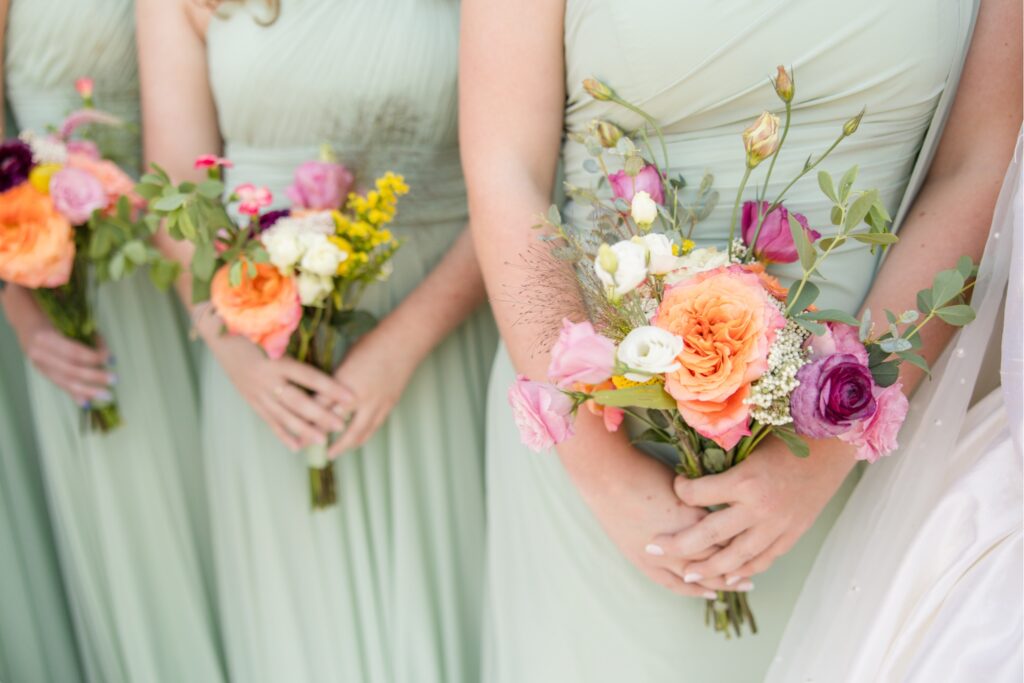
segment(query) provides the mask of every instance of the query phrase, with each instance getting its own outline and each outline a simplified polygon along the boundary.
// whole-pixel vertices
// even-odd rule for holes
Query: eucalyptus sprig
[[[86,231],[78,231],[85,236],[86,242],[84,252],[88,261],[94,265],[98,281],[120,281],[131,275],[139,268],[147,268],[149,276],[156,287],[165,290],[170,287],[180,272],[180,267],[175,261],[165,258],[150,242],[155,231],[151,223],[145,220],[138,219],[128,197],[121,196],[112,215],[96,211],[90,219]]]

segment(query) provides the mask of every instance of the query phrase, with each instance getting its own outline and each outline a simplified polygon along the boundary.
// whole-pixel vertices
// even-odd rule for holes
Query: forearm
[[[35,301],[30,291],[20,286],[8,283],[0,292],[0,300],[5,314],[23,345],[25,341],[25,335],[46,322],[46,317]]]
[[[391,312],[379,322],[376,332],[389,338],[400,340],[403,356],[413,360],[415,366],[425,358],[459,325],[476,310],[485,299],[483,280],[473,249],[471,234],[466,229],[455,241],[440,262],[422,282]]]

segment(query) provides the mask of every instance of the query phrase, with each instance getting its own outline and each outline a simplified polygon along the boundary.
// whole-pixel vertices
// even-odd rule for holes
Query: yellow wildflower
[[[645,382],[639,382],[631,380],[622,375],[615,375],[610,379],[618,390],[619,389],[641,386],[654,385],[659,383],[659,378],[653,377],[649,380]]]
[[[52,176],[63,168],[60,164],[52,163],[44,163],[38,165],[32,169],[29,175],[29,181],[36,190],[43,194],[49,194],[49,187]]]

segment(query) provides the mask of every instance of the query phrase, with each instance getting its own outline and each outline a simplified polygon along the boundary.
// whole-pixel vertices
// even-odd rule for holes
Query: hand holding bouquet
[[[153,230],[135,217],[142,203],[133,190],[134,182],[107,157],[94,140],[98,127],[113,128],[124,125],[118,118],[92,107],[92,82],[81,78],[76,85],[85,106],[67,117],[58,130],[43,135],[29,130],[0,146],[0,280],[31,289],[37,302],[57,329],[69,339],[94,347],[100,342],[93,310],[97,282],[124,279],[136,269],[147,265],[153,282],[166,289],[176,276],[176,265],[165,260],[149,242]],[[104,401],[95,400],[82,406],[86,426],[107,433],[122,422],[115,399]]]
[[[353,175],[325,151],[323,160],[305,162],[296,169],[294,182],[286,192],[293,206],[286,210],[268,210],[273,200],[270,190],[247,183],[237,186],[226,198],[221,169],[231,162],[208,155],[197,160],[196,167],[208,169],[205,182],[173,185],[166,173],[157,167],[142,179],[138,192],[150,200],[151,222],[165,221],[172,237],[192,242],[196,246],[191,265],[194,301],[210,301],[229,333],[241,335],[262,347],[271,359],[287,355],[329,374],[344,345],[373,325],[372,315],[358,309],[360,296],[371,283],[387,278],[398,243],[386,227],[396,215],[398,197],[409,191],[402,178],[389,172],[376,180],[374,188],[364,194],[350,192]],[[312,506],[319,509],[336,503],[333,462],[327,458],[327,444],[315,444],[304,448],[309,465]],[[242,219],[235,221],[228,210],[233,206]]]
[[[861,320],[844,311],[815,308],[821,264],[841,245],[853,241],[875,251],[898,241],[877,190],[854,190],[858,168],[850,168],[837,184],[825,170],[818,173],[818,184],[831,208],[832,235],[827,239],[782,203],[788,190],[858,128],[863,112],[847,121],[830,148],[808,162],[771,202],[766,197],[768,182],[790,126],[793,76],[781,67],[774,87],[785,106],[785,122],[767,111],[742,133],[746,168],[733,206],[728,248],[696,247],[692,237],[718,199],[707,176],[691,202],[683,201],[684,180],[667,176],[668,158],[659,168],[650,139],[663,137],[654,119],[593,79],[584,86],[597,99],[614,102],[643,117],[644,127],[630,135],[608,121],[593,121],[586,135],[575,137],[590,153],[584,167],[599,176],[597,189],[566,187],[571,197],[592,207],[593,228],[583,230],[567,224],[554,206],[543,223],[555,256],[572,264],[592,321],[575,323],[566,320],[551,356],[548,385],[520,377],[508,394],[525,444],[538,452],[573,436],[573,416],[581,406],[603,415],[606,429],[617,431],[626,413],[645,428],[635,440],[669,445],[678,453],[678,472],[692,478],[723,471],[743,461],[769,435],[782,440],[796,456],[806,457],[810,450],[803,438],[838,438],[855,446],[858,458],[872,462],[893,451],[909,406],[898,380],[899,364],[906,361],[928,370],[919,354],[921,328],[935,317],[957,326],[971,322],[974,313],[965,300],[975,268],[969,257],[935,276],[933,287],[918,294],[918,310],[887,314],[887,328],[877,334],[867,312]],[[723,592],[708,602],[707,617],[717,631],[740,634],[745,623],[756,633],[754,619],[743,593]],[[798,263],[803,275],[788,289],[766,271],[770,263]],[[747,202],[744,193],[754,170],[769,160],[763,184]]]

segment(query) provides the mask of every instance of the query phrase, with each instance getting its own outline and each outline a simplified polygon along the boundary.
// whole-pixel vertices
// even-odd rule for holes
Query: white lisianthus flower
[[[302,257],[304,249],[296,233],[288,229],[281,229],[276,225],[261,235],[260,239],[269,256],[270,262],[282,272],[287,274],[297,264]]]
[[[679,259],[674,252],[674,245],[668,237],[661,233],[649,233],[641,237],[633,237],[634,241],[640,241],[646,246],[649,252],[648,271],[654,275],[664,275],[677,268],[679,264]]]
[[[333,289],[333,281],[331,277],[317,275],[307,272],[303,272],[298,275],[296,279],[299,296],[301,304],[305,306],[315,306],[321,304]]]
[[[60,139],[53,135],[40,135],[31,131],[24,131],[19,137],[32,150],[33,161],[37,164],[49,163],[62,165],[66,163],[68,154],[67,147]]]
[[[677,268],[669,273],[665,279],[666,283],[671,285],[688,279],[699,273],[730,265],[729,252],[720,252],[713,247],[694,249],[694,250],[684,256],[677,258]]]
[[[658,327],[644,326],[632,330],[619,345],[617,352],[617,358],[620,362],[636,372],[627,372],[623,375],[631,381],[644,382],[653,376],[677,370],[682,366],[676,359],[683,349],[683,339],[679,336]]]
[[[641,190],[635,193],[631,202],[631,216],[638,226],[642,229],[646,229],[650,227],[656,219],[658,214],[658,205],[649,193]]]
[[[640,243],[624,240],[610,246],[605,252],[609,252],[615,259],[599,256],[595,261],[595,272],[600,281],[605,284],[609,292],[609,296],[615,298],[620,297],[638,287],[648,277],[647,264],[647,247]],[[606,266],[611,262],[615,263],[615,271],[609,272],[602,264],[602,260]]]
[[[340,264],[347,258],[347,254],[340,250],[336,245],[329,241],[325,235],[320,233],[303,233],[298,236],[298,240],[303,247],[303,253],[300,263],[301,271],[322,276],[334,276]]]

